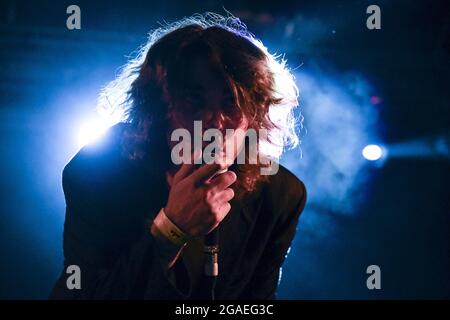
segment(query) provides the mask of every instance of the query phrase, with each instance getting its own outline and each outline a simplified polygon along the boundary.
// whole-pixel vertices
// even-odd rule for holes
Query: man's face
[[[186,129],[190,132],[192,139],[194,139],[194,121],[202,121],[202,130],[201,134],[208,129],[218,129],[222,133],[223,139],[223,154],[219,157],[224,158],[227,154],[226,163],[231,165],[236,158],[244,143],[245,136],[248,126],[248,121],[241,113],[235,103],[232,93],[221,75],[200,58],[198,58],[189,66],[188,79],[186,79],[186,91],[181,94],[181,100],[169,114],[170,129],[169,136],[169,144],[171,148],[178,143],[170,140],[170,135],[173,130],[181,128]],[[226,129],[233,129],[235,133],[226,135]],[[204,141],[203,148],[212,142]],[[233,150],[227,150],[227,145],[229,148],[233,145]],[[203,141],[202,137],[199,138]]]

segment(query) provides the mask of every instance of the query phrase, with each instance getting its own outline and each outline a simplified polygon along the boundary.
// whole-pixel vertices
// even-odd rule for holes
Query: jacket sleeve
[[[107,207],[102,205],[101,196],[96,195],[85,183],[81,183],[79,178],[66,167],[63,173],[63,186],[66,202],[66,214],[64,228],[64,268],[50,295],[50,299],[131,299],[135,298],[160,299],[185,299],[189,294],[177,286],[177,270],[183,270],[182,262],[178,261],[176,267],[166,270],[159,259],[157,241],[152,235],[148,226],[142,233],[142,237],[132,245],[122,252],[116,261],[108,261],[108,252],[114,248],[114,235],[108,229],[108,212],[104,212]],[[81,282],[81,288],[69,289],[67,283],[73,281],[72,273],[66,273],[67,267],[73,265],[79,266]]]
[[[264,300],[276,299],[276,290],[279,283],[281,272],[280,274],[281,267],[285,260],[294,237],[296,233],[299,217],[305,206],[306,200],[306,189],[303,183],[298,180],[293,184],[288,184],[291,190],[288,203],[279,202],[281,213],[270,236],[269,240],[250,281],[246,286],[239,299]]]

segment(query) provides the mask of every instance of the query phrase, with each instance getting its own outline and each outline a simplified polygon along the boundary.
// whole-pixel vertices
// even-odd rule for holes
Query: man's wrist
[[[186,246],[186,242],[180,241],[182,240],[174,241],[167,235],[170,234],[166,231],[170,230],[166,224],[162,224],[161,222],[168,218],[165,215],[163,208],[158,214],[153,221],[150,226],[150,231],[152,235],[157,241],[157,251],[159,259],[164,267],[165,268],[170,269],[175,263],[180,255],[182,249]]]
[[[164,208],[162,208],[153,221],[151,228],[152,234],[157,237],[162,237],[169,241],[173,244],[179,247],[186,245],[186,244],[191,237],[183,231],[169,219],[165,213]]]

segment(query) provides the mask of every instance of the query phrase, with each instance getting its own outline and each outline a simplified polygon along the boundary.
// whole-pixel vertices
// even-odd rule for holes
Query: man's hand
[[[237,178],[235,172],[229,171],[214,177],[214,175],[226,167],[223,165],[214,163],[212,164],[206,164],[196,170],[194,164],[183,164],[173,178],[172,184],[167,203],[164,209],[167,217],[181,229],[188,234],[192,236],[202,236],[207,234],[217,227],[229,212],[231,208],[229,202],[234,196],[234,192],[229,186],[235,182]]]

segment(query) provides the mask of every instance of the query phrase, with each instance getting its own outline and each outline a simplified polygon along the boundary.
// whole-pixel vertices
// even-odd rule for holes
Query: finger
[[[222,169],[223,169],[223,165],[215,163],[211,163],[213,164],[206,164],[201,167],[192,173],[190,177],[191,177],[196,184],[199,185],[203,183],[209,179],[215,174]]]
[[[174,184],[182,180],[191,174],[195,169],[195,163],[198,158],[201,157],[201,150],[197,150],[192,153],[190,160],[192,161],[190,161],[184,162],[180,168],[177,172],[174,177]]]
[[[226,202],[227,203],[222,204],[219,210],[218,216],[219,223],[223,221],[223,220],[227,215],[230,211],[231,210],[231,206],[230,203]]]
[[[174,185],[185,178],[193,171],[195,167],[194,164],[184,163],[183,163],[180,168],[177,172],[174,177],[173,182]]]
[[[217,202],[224,204],[230,201],[234,198],[235,194],[234,190],[230,188],[227,188],[219,193],[217,196]]]
[[[230,186],[232,184],[237,180],[237,175],[233,171],[229,171],[222,174],[218,175],[210,181],[210,184],[209,184],[211,188],[215,188],[218,190],[223,190]]]
[[[227,215],[230,211],[231,209],[231,205],[227,202],[228,203],[221,204],[220,207],[215,214],[210,217],[210,218],[212,225],[208,233],[215,229],[222,221]]]

